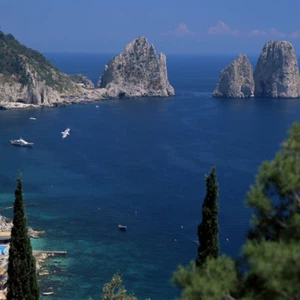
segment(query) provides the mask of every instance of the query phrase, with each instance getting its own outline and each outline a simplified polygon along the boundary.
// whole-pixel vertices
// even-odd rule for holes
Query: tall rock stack
[[[241,54],[232,62],[221,72],[219,82],[216,88],[213,93],[213,97],[232,98],[246,98],[254,96],[254,87],[253,70],[249,60],[245,54]]]
[[[149,45],[145,37],[139,37],[127,45],[122,53],[110,60],[98,82],[98,87],[107,89],[107,97],[116,98],[150,96],[156,96],[165,97],[175,95],[174,89],[170,84],[167,77],[166,58],[164,54],[157,55],[153,45]]]
[[[284,41],[269,41],[264,46],[257,63],[254,71],[255,91],[255,97],[290,98],[298,98],[300,95],[300,85],[298,64],[295,52],[291,43]]]

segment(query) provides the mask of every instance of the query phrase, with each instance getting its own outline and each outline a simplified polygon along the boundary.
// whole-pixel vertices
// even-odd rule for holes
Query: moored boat
[[[29,147],[33,146],[33,143],[32,142],[28,142],[23,139],[20,136],[20,139],[16,140],[12,140],[10,141],[12,145],[18,146]]]
[[[127,230],[127,226],[119,224],[118,227],[120,230],[125,231]]]
[[[42,295],[47,296],[52,295],[55,293],[52,291],[48,291],[50,292],[42,292]]]

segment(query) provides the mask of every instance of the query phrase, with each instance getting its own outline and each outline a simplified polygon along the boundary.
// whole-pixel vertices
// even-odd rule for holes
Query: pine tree
[[[31,244],[27,232],[27,220],[25,212],[22,189],[22,180],[20,174],[17,179],[17,188],[15,192],[13,227],[11,233],[11,240],[9,253],[8,274],[8,279],[7,283],[8,289],[7,300],[39,300],[39,288],[37,280],[35,259],[33,257]]]
[[[198,227],[198,236],[199,242],[198,253],[198,257],[196,260],[196,266],[198,267],[202,266],[208,257],[217,258],[219,254],[219,242],[218,233],[219,229],[218,222],[218,184],[216,174],[216,169],[217,168],[213,167],[210,172],[210,176],[206,176],[206,196],[204,202],[202,206],[202,221]]]
[[[125,288],[122,284],[122,279],[121,274],[118,273],[114,274],[110,282],[106,283],[103,288],[102,300],[113,300],[111,299],[118,300],[136,300],[138,299],[134,296],[129,294],[127,294],[127,290]]]
[[[300,240],[300,124],[295,123],[290,131],[290,136],[288,140],[283,143],[283,149],[277,154],[273,160],[264,162],[260,168],[257,176],[255,185],[251,186],[247,201],[247,205],[254,209],[254,215],[252,219],[252,227],[248,234],[249,239],[259,241],[263,239],[270,241],[278,241],[280,238]]]

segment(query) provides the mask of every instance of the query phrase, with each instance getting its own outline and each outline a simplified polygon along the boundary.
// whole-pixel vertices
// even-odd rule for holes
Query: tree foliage
[[[182,289],[181,299],[205,299],[218,300],[237,299],[248,300],[256,299],[261,300],[268,299],[283,300],[281,299],[300,300],[300,161],[300,124],[293,124],[288,140],[283,143],[283,148],[276,155],[274,159],[263,163],[259,170],[255,184],[251,186],[247,198],[247,203],[254,211],[251,224],[251,228],[248,233],[248,240],[243,248],[242,257],[244,264],[240,266],[232,260],[223,256],[216,259],[210,257],[198,270],[193,263],[188,268],[179,267],[173,278],[174,282]]]
[[[186,268],[179,266],[172,279],[173,282],[178,286],[183,289],[180,299],[185,300],[199,300],[203,299],[208,300],[222,299],[230,297],[231,294],[236,292],[238,285],[238,275],[235,262],[230,258],[224,255],[222,255],[216,259],[212,257],[207,258],[207,259],[200,269],[195,266],[195,262],[191,261],[189,266]]]
[[[276,241],[280,238],[295,239],[300,239],[300,221],[299,217],[300,211],[300,124],[295,123],[290,131],[290,136],[288,140],[283,143],[283,148],[275,157],[272,161],[267,161],[263,163],[256,178],[255,185],[251,186],[248,194],[247,205],[255,210],[252,219],[252,227],[248,234],[248,239],[255,240],[265,239],[269,241]],[[285,234],[287,230],[290,234]]]
[[[276,242],[271,242],[263,241],[259,243],[250,241],[244,246],[243,251],[244,255],[249,265],[249,273],[245,276],[243,296],[250,298],[260,300],[267,299],[286,299],[293,300],[300,299],[300,246],[299,241],[291,241],[287,243],[282,241]]]
[[[8,274],[8,279],[7,283],[8,289],[7,300],[35,300],[39,299],[39,288],[37,280],[35,259],[33,257],[31,244],[27,232],[27,220],[25,214],[25,212],[22,189],[22,181],[20,174],[17,180],[17,188],[15,192],[13,227],[11,233],[11,240],[9,253]]]
[[[137,298],[132,295],[128,295],[126,290],[124,286],[122,284],[122,278],[120,274],[116,273],[117,274],[114,274],[110,282],[106,283],[103,288],[102,300],[137,300]]]
[[[198,240],[199,238],[198,256],[195,264],[199,267],[204,264],[207,258],[210,257],[217,258],[219,254],[219,240],[218,233],[219,229],[218,222],[218,184],[216,174],[216,169],[217,168],[213,167],[210,172],[210,176],[206,176],[206,196],[203,203],[202,208],[202,221],[198,227]]]

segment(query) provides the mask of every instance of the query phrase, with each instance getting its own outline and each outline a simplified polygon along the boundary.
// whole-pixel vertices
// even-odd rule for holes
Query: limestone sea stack
[[[243,54],[241,54],[232,62],[224,69],[221,72],[220,76],[219,81],[216,88],[213,93],[213,97],[230,98],[246,98],[254,96],[254,87],[253,70],[251,65],[247,56]]]
[[[166,62],[166,56],[162,53],[158,56],[153,45],[149,45],[147,39],[144,37],[140,37],[127,44],[127,45],[121,54],[111,59],[109,63],[105,67],[104,73],[100,78],[98,82],[98,87],[107,89],[107,96],[114,98],[155,96],[162,97],[166,97],[175,95],[174,89],[170,84],[168,80]]]
[[[293,47],[291,43],[284,41],[270,41],[265,44],[262,50],[254,71],[255,91],[255,96],[258,97],[287,98],[298,98],[300,95],[300,89],[299,72],[297,58]]]

